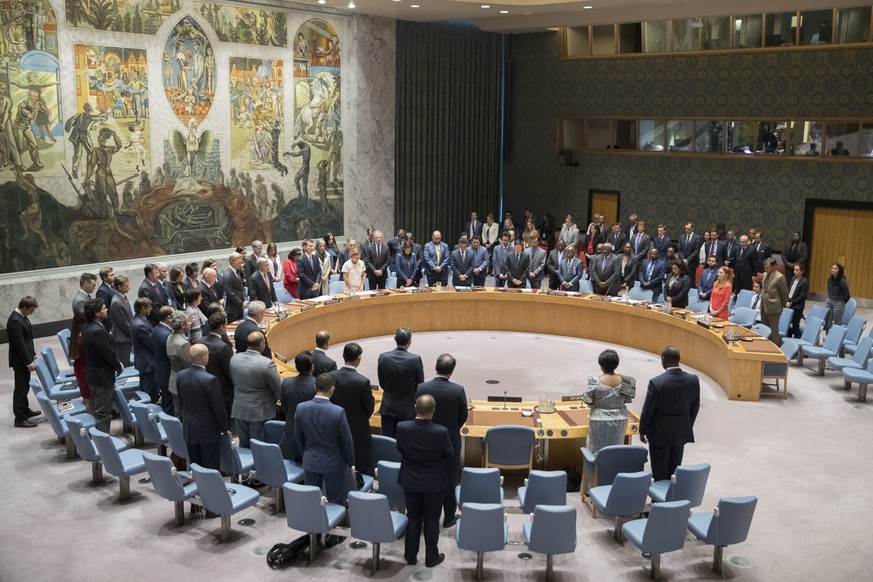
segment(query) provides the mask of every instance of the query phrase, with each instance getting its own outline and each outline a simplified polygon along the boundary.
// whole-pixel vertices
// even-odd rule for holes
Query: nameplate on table
[[[288,363],[288,359],[282,355],[274,351],[273,356],[281,362],[286,364]]]
[[[457,292],[473,292],[475,288],[464,286],[457,286],[453,289]]]
[[[582,401],[584,399],[583,398],[581,394],[577,394],[575,395],[565,395],[561,397],[561,401],[564,402]]]
[[[432,289],[427,287],[425,288],[415,288],[408,291],[411,293],[432,293]]]
[[[706,322],[701,319],[697,319],[697,325],[698,325],[707,329],[711,329],[711,323]]]
[[[300,305],[298,309],[301,312],[310,310],[315,308],[317,306],[312,304],[308,304],[306,305]]]

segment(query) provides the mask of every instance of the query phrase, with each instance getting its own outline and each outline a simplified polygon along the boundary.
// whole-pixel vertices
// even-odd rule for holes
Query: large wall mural
[[[209,24],[222,42],[228,42],[262,46],[287,47],[287,13],[262,9],[250,9],[239,6],[224,5],[215,3],[194,1],[194,8]]]
[[[154,35],[166,19],[180,9],[181,0],[65,0],[66,21],[68,26],[89,29],[140,34]]]
[[[211,107],[215,94],[215,76],[216,68],[214,50],[201,27],[194,18],[186,15],[173,28],[166,41],[163,58],[164,82],[165,93],[176,116],[185,124],[192,118],[199,122],[206,117]]]
[[[231,113],[232,166],[240,170],[257,170],[275,168],[283,177],[288,171],[279,158],[284,125],[283,60],[241,58],[233,57],[229,61],[229,90]]]

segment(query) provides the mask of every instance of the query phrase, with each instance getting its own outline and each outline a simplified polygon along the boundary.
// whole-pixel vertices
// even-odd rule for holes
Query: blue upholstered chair
[[[691,509],[689,501],[676,501],[652,504],[648,518],[636,520],[624,524],[623,531],[626,537],[639,549],[643,556],[651,555],[651,576],[653,580],[660,580],[660,554],[675,551],[683,548]]]
[[[381,435],[372,435],[370,447],[370,467],[376,467],[379,461],[401,462],[401,456],[396,447],[396,439]]]
[[[330,295],[335,295],[343,293],[345,288],[342,280],[337,281],[333,281],[329,282],[329,286],[328,291]]]
[[[331,282],[342,281],[341,274],[337,273],[338,274],[331,274],[329,277],[329,282]]]
[[[343,495],[343,499],[347,499],[349,493],[355,491],[364,492],[368,492],[372,491],[374,483],[374,479],[371,475],[362,474],[362,485],[358,488],[355,469],[352,467],[346,472],[345,489]]]
[[[285,421],[275,420],[271,420],[266,422],[264,426],[267,439],[267,442],[281,446],[283,440],[285,436]]]
[[[793,309],[785,307],[787,308],[783,308],[778,324],[778,332],[781,338],[787,337],[790,325],[793,315]]]
[[[753,496],[721,499],[713,512],[694,513],[687,521],[688,530],[705,544],[714,546],[713,563],[713,571],[720,576],[723,574],[722,564],[723,548],[729,545],[735,545],[746,540],[758,499]]]
[[[45,393],[51,400],[60,401],[68,401],[81,396],[79,388],[75,380],[61,383],[56,383],[46,363],[43,359],[37,359],[35,363],[37,375],[37,377]]]
[[[502,479],[499,473],[499,469],[493,468],[473,468],[463,467],[460,484],[455,487],[455,493],[457,505],[463,511],[463,504],[468,503],[502,504],[504,499],[504,492],[502,486]]]
[[[527,514],[534,513],[536,505],[549,505],[562,506],[567,504],[567,471],[546,471],[532,470],[525,482],[524,486],[518,488],[517,494],[522,511]]]
[[[622,542],[622,524],[626,518],[641,514],[645,509],[648,492],[652,479],[651,471],[640,471],[633,473],[618,473],[612,485],[604,485],[592,488],[589,492],[590,499],[596,509],[604,515],[615,519],[614,540]],[[596,510],[593,514],[596,518]]]
[[[846,346],[857,346],[866,327],[867,321],[860,317],[855,316],[850,319],[846,325],[846,335],[842,343],[842,348],[841,352],[845,353]]]
[[[810,316],[806,318],[806,325],[801,334],[801,338],[793,338],[800,348],[804,346],[817,346],[819,343],[819,336],[824,324],[824,320],[821,318]],[[802,365],[802,352],[798,351],[798,365]]]
[[[761,323],[756,323],[751,326],[750,330],[765,338],[769,338],[771,333],[771,328]]]
[[[593,286],[590,280],[586,279],[579,279],[579,294],[589,294],[593,293]]]
[[[68,365],[72,367],[74,364],[74,360],[70,357],[70,353],[69,346],[70,348],[71,329],[63,329],[56,333],[56,336],[62,348],[62,350],[67,360]]]
[[[114,387],[113,401],[114,409],[119,412],[120,417],[122,421],[123,431],[133,430],[134,434],[134,447],[142,447],[144,440],[136,418],[131,409],[127,394],[119,387]],[[131,397],[135,402],[141,394],[146,398],[139,402],[148,403],[150,399],[145,393],[137,393]],[[156,405],[152,410],[156,412],[160,410],[160,407]]]
[[[690,311],[696,313],[708,313],[709,307],[709,301],[699,301],[689,301],[687,308]]]
[[[283,510],[284,500],[281,487],[287,482],[299,483],[303,481],[304,471],[300,466],[283,458],[279,445],[251,439],[250,443],[254,466],[258,481],[272,487],[275,494],[275,509],[277,513]]]
[[[873,337],[867,336],[861,339],[855,352],[851,358],[842,357],[831,357],[827,358],[827,365],[835,370],[840,371],[846,368],[857,368],[862,369],[865,367],[873,349]]]
[[[483,448],[484,466],[511,470],[522,469],[530,471],[533,465],[533,452],[535,441],[535,431],[530,427],[514,425],[490,427],[483,438]]]
[[[240,477],[247,478],[254,467],[254,462],[251,449],[237,446],[233,444],[233,439],[229,436],[221,438],[219,443],[220,447],[220,469],[222,473],[231,475],[231,481],[235,483],[239,481]]]
[[[77,399],[59,402],[52,406],[55,410],[55,415],[72,414],[79,414],[87,412],[86,407],[82,401]],[[38,394],[45,394],[42,385],[38,380],[31,378],[29,385],[34,396]]]
[[[577,512],[575,507],[564,505],[554,505],[542,504],[536,506],[531,521],[523,522],[523,538],[530,551],[547,555],[546,580],[550,581],[553,576],[553,555],[559,554],[575,553],[576,545],[576,522]]]
[[[92,464],[92,485],[104,483],[103,469],[100,456],[93,442],[89,431],[95,424],[92,416],[89,421],[85,414],[65,419],[69,432],[69,437],[74,442],[78,455],[84,460]],[[125,450],[127,445],[120,439],[113,438],[113,446],[118,450]]]
[[[649,495],[653,502],[675,501],[686,500],[690,502],[692,507],[698,507],[702,502],[711,467],[707,462],[693,465],[681,465],[677,467],[675,472],[669,480],[657,481],[651,484],[649,488]]]
[[[645,289],[645,290],[640,287],[635,286],[629,290],[628,295],[629,298],[634,300],[641,301],[645,301],[652,302],[654,294],[651,289]]]
[[[824,324],[827,320],[829,310],[826,306],[816,305],[811,308],[809,312],[805,317],[805,322],[801,326],[801,332],[805,331],[806,327],[810,325],[810,320],[813,318],[821,320],[821,327],[823,328]]]
[[[756,311],[748,307],[736,306],[728,318],[729,321],[738,325],[749,328],[754,325],[758,314]]]
[[[130,476],[146,472],[144,462],[142,458],[143,452],[136,449],[127,449],[119,451],[113,437],[95,428],[90,428],[89,432],[99,455],[104,468],[107,472],[119,479],[119,501],[123,502],[130,499]]]
[[[866,398],[867,388],[869,384],[873,383],[873,359],[872,357],[866,369],[846,368],[842,371],[846,390],[851,390],[851,384],[854,382],[859,384],[858,399],[859,402],[866,402]]]
[[[53,379],[56,384],[63,384],[67,382],[74,382],[78,386],[74,371],[71,368],[62,372],[59,367],[53,349],[47,346],[40,350],[42,358],[45,362]]]
[[[289,528],[309,534],[310,538],[310,564],[315,561],[318,535],[326,535],[343,520],[346,514],[346,509],[341,505],[329,503],[318,487],[287,483],[283,487],[286,507],[293,507],[294,511],[286,511],[286,520]]]
[[[840,325],[833,325],[826,336],[822,346],[801,346],[799,354],[818,360],[818,375],[823,376],[825,369],[825,363],[828,358],[838,356],[846,332],[846,328]]]
[[[589,488],[604,485],[611,485],[617,473],[629,473],[642,471],[648,459],[648,449],[642,446],[634,445],[615,445],[601,448],[596,455],[586,447],[581,448],[583,460],[582,482],[581,487],[583,501],[587,502],[592,509],[590,502],[586,497]]]
[[[355,492],[349,492],[348,503],[348,511],[351,531],[351,535],[358,539],[370,542],[372,546],[372,554],[371,575],[378,571],[380,564],[380,547],[382,543],[393,543],[403,535],[408,524],[407,516],[391,510],[387,497],[383,494]]]
[[[145,443],[156,445],[158,448],[158,454],[162,456],[166,456],[167,452],[166,446],[168,438],[164,428],[158,421],[158,412],[149,406],[140,402],[130,400],[129,404],[131,412],[136,421],[139,430]]]
[[[400,462],[384,461],[378,461],[376,468],[376,476],[378,487],[378,492],[386,496],[388,500],[389,506],[393,509],[400,509],[405,510],[406,507],[404,491],[398,482],[400,466]]]
[[[228,541],[231,532],[230,523],[230,516],[256,504],[259,498],[259,493],[254,489],[238,484],[229,484],[225,483],[219,471],[201,467],[195,463],[191,465],[191,470],[203,507],[210,512],[220,515],[221,519],[221,541]]]
[[[476,580],[481,580],[483,575],[483,560],[485,552],[503,550],[508,540],[508,528],[505,522],[505,516],[502,504],[496,503],[466,503],[463,508],[462,515],[456,522],[455,538],[459,549],[477,552]]]
[[[740,307],[751,308],[752,302],[754,298],[756,293],[754,291],[746,289],[741,289],[736,296],[731,313],[736,309]]]
[[[169,446],[172,450],[172,453],[186,461],[186,466],[189,466],[189,455],[181,421],[177,418],[160,411],[158,417],[163,428],[167,436]]]
[[[295,300],[285,288],[283,282],[279,281],[280,282],[274,282],[273,285],[276,295],[278,302],[283,304],[288,303],[294,302]]]
[[[853,355],[857,349],[858,345],[856,344],[847,344],[844,339],[843,348],[845,355]],[[873,326],[865,337],[869,337],[873,338]]]
[[[68,420],[74,417],[87,428],[92,428],[95,424],[95,419],[91,415],[84,412],[84,409],[77,413],[61,414],[44,393],[40,390],[35,396],[38,404],[53,431],[57,436],[59,445],[62,441],[65,446],[67,459],[74,459],[76,456],[76,448],[75,441],[70,438]],[[32,389],[35,381],[31,380]]]
[[[174,503],[176,525],[181,526],[185,521],[184,502],[194,500],[199,492],[196,483],[192,482],[183,485],[180,476],[170,459],[164,456],[159,456],[143,451],[143,459],[152,485],[159,496]]]
[[[849,323],[851,319],[855,314],[857,306],[857,301],[854,297],[849,299],[846,303],[843,314],[842,321],[838,322],[834,322],[845,326]]]

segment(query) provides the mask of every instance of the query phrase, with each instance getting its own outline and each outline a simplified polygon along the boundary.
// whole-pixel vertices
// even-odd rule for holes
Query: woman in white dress
[[[316,256],[321,266],[321,295],[329,295],[329,281],[331,273],[331,263],[332,259],[330,253],[327,252],[326,247],[326,243],[323,239],[317,242],[316,251]]]
[[[365,278],[365,269],[364,264],[360,259],[360,252],[354,249],[350,254],[350,259],[346,261],[342,268],[342,275],[344,283],[344,292],[348,294],[363,291]]]

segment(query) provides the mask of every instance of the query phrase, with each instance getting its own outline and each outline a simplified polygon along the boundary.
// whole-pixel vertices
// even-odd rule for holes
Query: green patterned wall
[[[504,207],[516,211],[530,204],[539,215],[550,212],[559,219],[568,211],[586,220],[589,189],[621,191],[621,215],[637,212],[651,223],[665,222],[673,235],[687,219],[701,223],[724,222],[731,228],[763,227],[771,244],[778,250],[793,229],[803,226],[804,201],[808,198],[860,201],[873,201],[873,162],[834,163],[784,157],[761,159],[676,155],[625,155],[618,153],[576,154],[579,167],[566,167],[556,151],[558,117],[607,116],[644,117],[709,117],[723,119],[739,116],[811,120],[821,117],[873,117],[873,48],[560,61],[560,38],[558,33],[512,35],[511,86],[508,95],[507,126],[509,141],[504,169]]]

